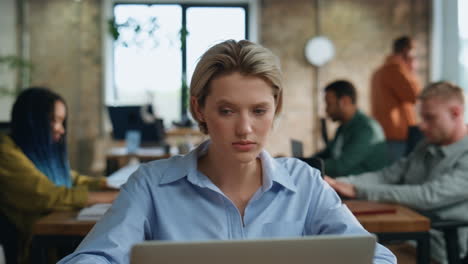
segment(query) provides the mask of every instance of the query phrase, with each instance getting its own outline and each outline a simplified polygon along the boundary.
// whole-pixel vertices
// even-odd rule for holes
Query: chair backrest
[[[321,133],[322,139],[326,146],[327,144],[328,146],[329,139],[328,141],[327,125],[326,120],[325,118],[321,118],[320,120],[321,126]]]
[[[412,152],[415,147],[424,137],[423,133],[421,131],[418,126],[409,126],[408,129],[408,137],[406,142],[406,146],[405,155],[406,156]]]

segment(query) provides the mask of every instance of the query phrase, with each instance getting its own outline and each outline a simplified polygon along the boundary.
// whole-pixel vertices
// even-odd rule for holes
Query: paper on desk
[[[111,206],[113,204],[107,203],[100,203],[102,204],[97,204],[81,209],[77,217],[77,220],[96,220],[94,221],[100,220],[100,219],[106,212]]]
[[[129,164],[116,171],[108,176],[107,181],[107,185],[114,188],[119,188],[125,183],[126,183],[129,177],[132,173],[136,171],[140,164],[139,163],[135,163],[133,164]]]

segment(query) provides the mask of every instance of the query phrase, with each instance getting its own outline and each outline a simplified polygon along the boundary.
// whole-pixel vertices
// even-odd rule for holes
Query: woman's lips
[[[251,141],[238,141],[233,143],[232,144],[235,149],[239,151],[246,152],[252,150],[256,145],[256,143]]]

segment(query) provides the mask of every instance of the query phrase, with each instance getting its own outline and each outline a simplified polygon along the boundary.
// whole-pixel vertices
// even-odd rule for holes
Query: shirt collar
[[[443,157],[448,156],[464,151],[468,148],[468,136],[465,136],[464,138],[454,143],[447,145],[442,146],[429,143],[427,143],[427,152],[431,154],[433,156],[441,156]]]
[[[439,146],[440,152],[443,153],[444,156],[446,156],[461,152],[461,151],[465,151],[468,147],[468,136],[465,136],[464,138],[459,141],[456,142],[448,145],[443,146]]]
[[[288,170],[281,164],[272,157],[267,151],[263,150],[260,154],[260,159],[262,160],[263,178],[263,183],[262,190],[265,191],[269,189],[273,186],[273,181],[284,187],[296,193],[297,188],[295,183],[294,183],[290,174]]]
[[[206,153],[206,152],[211,141],[207,140],[185,155],[175,156],[171,158],[172,161],[165,172],[164,172],[162,178],[161,176],[160,184],[165,184],[174,182],[184,177],[189,177],[193,181],[197,182],[200,180],[197,171],[197,161],[199,157]]]
[[[205,187],[212,184],[209,179],[197,170],[197,164],[198,158],[206,153],[211,140],[207,140],[184,156],[176,156],[170,159],[175,159],[163,174],[159,183],[164,184],[172,183],[187,176],[187,180],[194,184]],[[266,191],[272,187],[274,182],[294,192],[298,189],[297,188],[286,168],[272,157],[267,151],[262,150],[259,156],[262,162],[263,176],[263,180],[262,191]]]

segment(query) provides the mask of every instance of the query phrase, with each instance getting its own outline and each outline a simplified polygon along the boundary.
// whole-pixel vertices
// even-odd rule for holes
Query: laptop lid
[[[218,241],[184,242],[150,241],[137,244],[132,248],[130,264],[148,264],[152,263],[167,264],[240,264],[259,264],[263,263],[274,264],[309,264],[313,263],[328,264],[371,264],[373,258],[376,241],[374,236],[322,236],[308,236],[299,238],[287,239],[253,240],[230,240]]]
[[[303,156],[303,143],[301,141],[293,139],[291,139],[291,146],[292,156],[298,158],[304,157]]]

